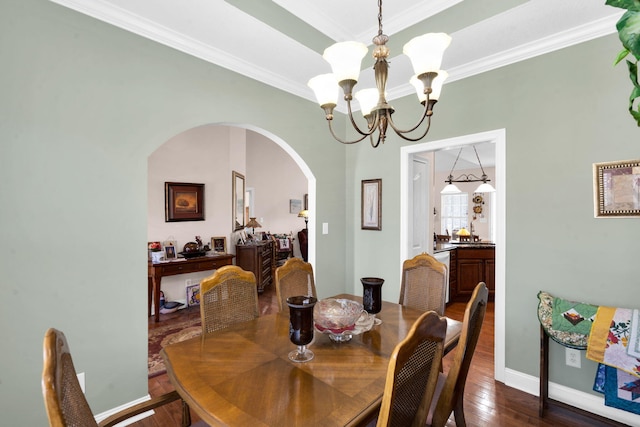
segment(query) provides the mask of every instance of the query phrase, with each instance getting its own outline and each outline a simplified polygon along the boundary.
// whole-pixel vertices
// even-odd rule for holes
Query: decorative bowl
[[[354,333],[363,332],[356,330],[356,324],[363,313],[363,306],[358,302],[346,299],[327,298],[317,302],[314,308],[314,318],[315,328],[322,333],[328,334],[333,341],[340,342],[349,341]]]
[[[186,252],[182,251],[184,252],[179,252],[179,254],[188,259],[191,258],[201,257],[206,255],[206,251]]]

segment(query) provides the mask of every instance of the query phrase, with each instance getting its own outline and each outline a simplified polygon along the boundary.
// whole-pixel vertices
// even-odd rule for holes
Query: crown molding
[[[315,103],[315,99],[311,90],[303,83],[293,81],[290,77],[272,72],[264,67],[246,60],[232,53],[204,43],[122,9],[107,1],[99,0],[49,0],[58,4],[188,54]],[[466,78],[584,42],[615,33],[615,25],[622,12],[535,41],[518,46],[508,50],[448,69],[449,77],[445,84]],[[412,86],[404,85],[396,87],[388,87],[388,99],[392,100],[414,93]],[[345,114],[346,110],[344,105],[340,105],[335,109]]]

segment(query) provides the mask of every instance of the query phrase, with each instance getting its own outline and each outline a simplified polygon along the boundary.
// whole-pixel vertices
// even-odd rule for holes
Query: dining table
[[[204,335],[166,346],[161,352],[170,381],[183,399],[200,418],[212,426],[354,426],[365,425],[377,417],[382,399],[390,357],[397,344],[405,338],[413,324],[423,312],[394,303],[384,301],[380,312],[376,314],[381,323],[345,342],[334,342],[325,334],[316,331],[309,347],[316,356],[311,360],[302,364],[289,361],[288,353],[297,347],[289,340],[289,314],[278,313],[264,316]],[[445,340],[445,353],[454,348],[459,339],[462,323],[448,318],[447,336]],[[361,296],[342,294],[333,297],[362,301]]]

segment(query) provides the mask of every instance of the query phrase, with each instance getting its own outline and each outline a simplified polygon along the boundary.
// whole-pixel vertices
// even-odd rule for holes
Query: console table
[[[215,255],[198,257],[188,259],[182,259],[173,261],[154,263],[148,261],[148,311],[151,315],[151,300],[153,295],[155,322],[159,322],[161,280],[163,276],[169,276],[216,269],[226,265],[231,265],[233,260],[234,255],[228,254]]]

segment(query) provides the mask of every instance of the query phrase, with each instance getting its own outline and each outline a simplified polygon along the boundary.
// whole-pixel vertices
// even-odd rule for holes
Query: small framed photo
[[[623,161],[597,163],[593,163],[594,185],[594,213],[595,217],[640,217],[640,160],[629,160]]]
[[[186,298],[188,307],[195,306],[200,304],[200,285],[198,284],[193,284],[195,285],[190,285],[186,287]]]
[[[217,254],[226,254],[227,249],[226,248],[226,237],[212,237],[211,240],[211,247],[213,251]]]
[[[302,209],[302,200],[298,199],[290,199],[290,213],[293,214],[298,214]]]
[[[382,212],[381,207],[382,185],[382,179],[373,179],[369,180],[361,180],[361,229],[366,230],[381,230],[381,218]]]
[[[176,246],[174,245],[166,245],[168,246],[164,246],[164,252],[165,252],[164,256],[166,260],[175,259],[177,258]]]
[[[165,222],[184,221],[200,221],[205,219],[204,212],[204,184],[165,182]]]

